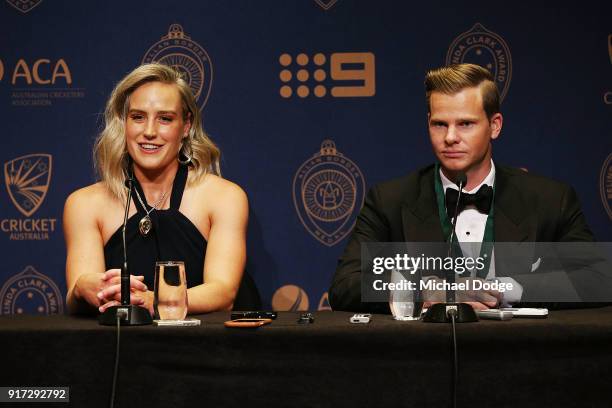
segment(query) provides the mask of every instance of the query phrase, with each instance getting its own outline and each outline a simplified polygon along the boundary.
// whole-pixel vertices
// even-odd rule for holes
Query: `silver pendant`
[[[148,214],[146,216],[141,219],[139,223],[139,231],[142,236],[146,236],[151,231],[152,227],[152,221]]]

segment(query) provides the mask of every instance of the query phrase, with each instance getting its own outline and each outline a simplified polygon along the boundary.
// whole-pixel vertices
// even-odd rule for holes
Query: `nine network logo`
[[[330,95],[334,97],[373,97],[376,91],[375,70],[375,54],[368,52],[360,53],[332,53],[329,57],[322,53],[317,53],[312,56],[302,53],[295,56],[285,53],[279,57],[279,62],[282,67],[279,76],[282,83],[279,91],[282,98],[291,98],[294,94],[301,98],[305,98],[311,95],[320,98]]]

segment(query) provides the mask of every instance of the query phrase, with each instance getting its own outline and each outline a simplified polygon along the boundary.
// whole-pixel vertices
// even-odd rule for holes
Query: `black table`
[[[344,407],[448,407],[450,402],[452,355],[450,325],[395,321],[389,316],[376,314],[369,325],[348,324],[349,312],[316,312],[313,325],[297,325],[297,313],[282,313],[271,325],[256,329],[228,329],[221,324],[230,317],[228,311],[199,316],[203,326],[179,328],[157,327],[124,327],[121,331],[121,357],[116,406],[121,407]],[[552,311],[548,319],[515,319],[511,321],[485,321],[458,325],[460,391],[458,397],[459,407],[612,407],[612,307],[597,309]],[[98,326],[95,319],[64,316],[16,316],[0,318],[0,341],[3,353],[0,386],[70,386],[71,404],[39,404],[35,406],[107,407],[109,402],[115,352],[116,328]]]

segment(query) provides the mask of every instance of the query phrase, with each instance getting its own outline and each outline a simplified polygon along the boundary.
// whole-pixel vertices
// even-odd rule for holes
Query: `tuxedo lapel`
[[[421,174],[419,194],[416,200],[412,202],[404,202],[402,205],[402,218],[404,237],[405,241],[410,242],[434,242],[445,241],[438,213],[438,207],[434,189],[433,166]]]
[[[496,169],[494,207],[494,230],[496,242],[513,242],[534,241],[537,227],[535,212],[530,211],[529,203],[525,199],[519,187],[515,183],[513,179],[513,175],[499,165]]]
[[[510,242],[514,243],[519,242],[527,243],[536,240],[537,219],[524,195],[516,182],[512,173],[499,166],[496,171],[494,206],[494,231],[496,243]],[[512,245],[502,245],[495,245],[495,272],[497,276],[512,276],[517,273],[529,270],[530,262],[533,256],[533,246],[528,244]]]

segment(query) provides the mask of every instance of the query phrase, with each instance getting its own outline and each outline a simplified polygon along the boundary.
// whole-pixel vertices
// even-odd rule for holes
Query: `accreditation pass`
[[[0,403],[7,402],[15,403],[18,402],[69,402],[69,387],[35,387],[17,386],[15,387],[0,387]]]

